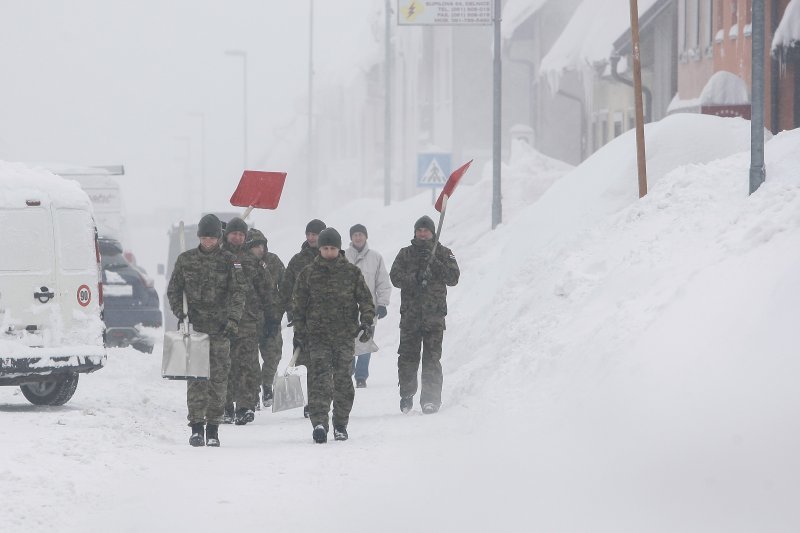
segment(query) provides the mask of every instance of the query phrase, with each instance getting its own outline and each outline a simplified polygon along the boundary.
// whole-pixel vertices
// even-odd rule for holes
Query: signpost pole
[[[493,185],[492,212],[492,229],[496,228],[502,221],[501,169],[501,127],[502,119],[501,114],[502,82],[501,41],[501,15],[500,0],[494,0],[494,40],[493,79]]]

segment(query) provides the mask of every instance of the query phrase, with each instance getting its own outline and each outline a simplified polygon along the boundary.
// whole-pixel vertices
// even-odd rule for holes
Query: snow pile
[[[700,95],[700,105],[704,106],[709,105],[749,105],[750,101],[747,83],[740,77],[733,73],[725,71],[718,71],[711,76]]]
[[[562,70],[578,70],[599,62],[607,61],[612,51],[613,44],[626,30],[630,32],[630,0],[584,0],[578,7],[564,30],[541,62],[540,73],[547,76],[553,86],[557,86]],[[639,14],[645,13],[657,0],[640,0],[638,4]]]
[[[77,207],[91,210],[90,200],[86,194],[75,181],[63,179],[46,170],[39,168],[31,168],[20,163],[11,163],[0,160],[0,205],[11,207],[18,207],[25,206],[27,200],[39,200],[43,206],[54,205],[58,207]]]
[[[790,0],[785,10],[782,18],[773,38],[771,47],[773,55],[777,53],[779,48],[787,49],[795,45],[800,39],[800,1],[796,0]]]
[[[535,14],[548,0],[507,0],[502,9],[502,21],[501,30],[503,38],[510,39],[517,28]]]

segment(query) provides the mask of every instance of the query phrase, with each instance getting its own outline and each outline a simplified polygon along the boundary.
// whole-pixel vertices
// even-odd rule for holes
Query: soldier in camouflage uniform
[[[391,268],[390,277],[394,286],[401,289],[400,344],[398,350],[398,374],[401,400],[400,407],[404,414],[413,408],[413,399],[418,387],[417,374],[420,364],[420,349],[422,346],[422,387],[420,402],[424,414],[436,413],[441,406],[442,376],[441,358],[443,334],[445,326],[447,286],[454,286],[458,283],[460,272],[455,257],[450,249],[439,244],[433,257],[435,226],[431,217],[423,216],[415,222],[415,236],[410,245],[400,250]]]
[[[273,309],[268,309],[264,327],[259,340],[259,348],[263,364],[258,370],[261,376],[260,385],[262,389],[262,399],[264,407],[272,407],[273,397],[272,385],[282,353],[283,342],[281,332],[281,321],[284,311],[283,306],[278,304],[277,300]],[[269,273],[275,285],[276,295],[286,267],[277,255],[268,251],[268,241],[262,232],[256,229],[250,229],[248,233],[247,244],[251,252]]]
[[[167,296],[172,311],[179,320],[187,319],[183,311],[183,296],[185,292],[188,305],[188,319],[196,331],[207,333],[210,338],[210,377],[208,381],[188,381],[187,388],[188,421],[193,431],[189,441],[192,446],[219,446],[218,427],[222,420],[230,362],[230,338],[236,334],[243,310],[245,298],[240,264],[233,255],[221,249],[219,243],[222,233],[220,220],[213,215],[206,215],[199,221],[198,228],[199,246],[178,256],[167,290]]]
[[[264,325],[266,313],[270,313],[270,319],[277,308],[275,284],[266,268],[244,245],[248,229],[247,225],[241,218],[235,217],[227,223],[223,248],[237,257],[241,264],[245,286],[245,304],[243,313],[238,325],[238,332],[231,340],[231,367],[228,383],[228,390],[225,411],[225,422],[229,423],[232,414],[237,425],[244,425],[254,420],[254,413],[258,398],[258,384],[261,380],[258,365],[258,341]]]
[[[309,414],[313,428],[312,438],[318,443],[326,443],[329,426],[329,412],[333,401],[332,420],[335,440],[348,439],[347,426],[355,395],[351,372],[354,355],[354,339],[360,334],[359,340],[366,343],[372,336],[375,311],[372,296],[360,270],[348,262],[341,250],[341,237],[335,229],[327,228],[318,235],[320,255],[299,274],[293,293],[294,345],[307,351],[309,357],[308,380]]]
[[[317,241],[319,233],[327,227],[324,222],[314,218],[307,225],[305,230],[306,240],[302,245],[300,251],[292,257],[287,266],[280,284],[280,296],[286,313],[289,326],[293,325],[292,306],[292,295],[296,280],[301,271],[307,266],[312,263],[319,254]],[[308,354],[302,348],[295,364],[308,367]],[[308,419],[308,405],[304,409],[304,416]]]

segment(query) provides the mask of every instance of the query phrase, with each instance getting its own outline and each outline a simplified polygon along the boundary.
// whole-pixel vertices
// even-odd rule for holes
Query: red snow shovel
[[[241,218],[245,220],[254,208],[269,209],[273,210],[277,208],[285,181],[287,173],[283,172],[273,172],[245,170],[242,175],[239,183],[230,200],[231,205],[246,208]]]
[[[434,245],[426,269],[426,273],[429,273],[430,266],[432,262],[439,243],[443,222],[447,206],[448,199],[452,194],[463,176],[471,164],[473,160],[471,160],[466,163],[451,173],[434,206],[436,210],[440,212],[440,215],[435,237]],[[427,277],[425,277],[422,282],[423,287],[427,286]]]

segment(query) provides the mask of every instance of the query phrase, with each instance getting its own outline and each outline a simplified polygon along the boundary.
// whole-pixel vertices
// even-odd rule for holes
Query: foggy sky
[[[232,1],[201,0],[139,1],[105,0],[0,0],[0,160],[61,162],[85,165],[125,164],[127,175],[120,180],[128,213],[150,213],[155,207],[177,205],[187,196],[199,208],[198,184],[201,172],[201,113],[205,116],[208,209],[223,209],[242,170],[242,60],[224,54],[229,49],[245,50],[248,55],[248,167],[259,168],[268,162],[275,134],[295,120],[305,122],[307,101],[309,0],[243,0]],[[368,25],[376,4],[367,0],[315,0],[315,72],[322,73],[346,61],[365,34],[353,30]]]

